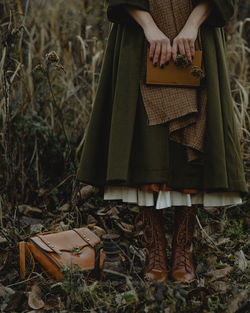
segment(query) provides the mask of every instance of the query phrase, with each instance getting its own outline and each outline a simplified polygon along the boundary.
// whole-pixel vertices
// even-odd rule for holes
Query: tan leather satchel
[[[196,87],[200,86],[200,76],[202,72],[201,70],[202,58],[202,50],[196,50],[194,60],[193,58],[192,64],[182,66],[178,66],[174,63],[172,59],[170,60],[169,64],[162,69],[159,66],[155,67],[149,57],[147,57],[146,83],[147,84],[152,84],[173,86],[177,86]],[[181,56],[179,56],[180,62],[181,64]]]
[[[99,244],[101,243],[101,239],[92,231],[86,227],[81,228],[75,228],[71,230],[58,232],[51,232],[41,233],[34,236],[25,241],[19,242],[20,262],[20,272],[21,278],[25,279],[25,269],[26,271],[25,260],[27,256],[31,261],[33,268],[29,276],[31,275],[35,265],[35,260],[38,262],[42,269],[49,278],[54,278],[59,281],[64,279],[64,276],[61,270],[65,265],[71,267],[75,264],[77,264],[81,270],[94,270],[96,266],[96,260],[98,260],[98,266],[102,266],[105,254],[104,256],[102,249],[97,249]],[[105,232],[102,228],[94,226],[94,227],[100,229],[103,235]],[[99,254],[97,259],[97,250]]]

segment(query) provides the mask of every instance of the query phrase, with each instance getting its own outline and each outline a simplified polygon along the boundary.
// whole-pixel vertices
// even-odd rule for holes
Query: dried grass
[[[62,119],[66,137],[71,139],[70,145],[75,147],[66,152],[66,164],[73,149],[80,150],[82,144],[81,137],[88,122],[91,109],[96,90],[103,52],[103,39],[105,26],[100,33],[101,18],[104,18],[104,14],[94,22],[99,25],[90,26],[83,0],[71,2],[60,0],[47,1],[43,0],[23,1],[19,0],[7,2],[2,0],[0,4],[3,13],[0,21],[2,32],[1,40],[0,71],[1,88],[0,113],[2,127],[0,131],[0,143],[2,159],[7,161],[3,164],[5,170],[1,174],[9,186],[14,184],[14,177],[10,177],[9,173],[14,171],[18,180],[17,184],[24,193],[26,183],[30,180],[29,175],[36,176],[36,185],[40,187],[47,175],[43,171],[41,163],[41,141],[37,132],[32,138],[33,143],[29,141],[29,153],[26,153],[26,134],[23,127],[27,120],[32,121],[35,115],[39,116],[42,126],[47,129],[47,134],[60,138],[62,125]],[[46,53],[53,50],[60,58],[60,62],[64,68],[64,72],[51,69],[49,74],[53,91],[52,96],[49,90],[47,81],[41,74],[33,71],[36,65],[44,61]],[[13,130],[15,118],[19,119],[20,128],[16,134]],[[103,4],[91,3],[92,7],[99,12],[102,10]],[[68,162],[75,162],[73,154]],[[88,11],[92,8],[89,3]]]
[[[250,153],[249,147],[250,137],[250,132],[249,97],[250,85],[249,78],[249,56],[250,50],[246,40],[243,35],[246,34],[246,28],[250,22],[250,18],[247,18],[242,21],[238,21],[235,19],[229,24],[228,29],[228,33],[227,50],[230,67],[229,68],[231,80],[232,92],[234,103],[234,108],[238,129],[239,136],[241,141],[243,158],[245,161],[249,161]]]

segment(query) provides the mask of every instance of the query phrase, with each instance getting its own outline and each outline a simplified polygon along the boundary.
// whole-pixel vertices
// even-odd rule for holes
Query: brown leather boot
[[[144,269],[144,278],[145,280],[162,282],[168,279],[168,275],[166,261],[166,245],[164,232],[163,227],[162,218],[162,210],[157,210],[153,207],[142,207],[141,210],[143,221],[143,228],[144,238],[147,244],[147,250],[146,263]]]
[[[192,256],[193,245],[192,241],[195,225],[196,220],[195,215],[197,210],[197,206],[188,207],[182,206],[175,207],[174,228],[174,233],[172,243],[172,266],[171,275],[173,280],[177,281],[186,282],[190,282],[195,280],[196,278],[193,261],[193,254]]]

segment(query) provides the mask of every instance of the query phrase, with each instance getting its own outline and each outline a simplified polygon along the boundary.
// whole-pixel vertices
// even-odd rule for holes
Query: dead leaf
[[[43,231],[44,227],[43,225],[39,223],[40,224],[34,224],[30,225],[30,232],[33,233],[41,233]]]
[[[220,232],[216,232],[209,235],[210,240],[212,240],[213,244],[216,246],[220,246],[225,244],[229,242],[230,242],[230,238],[224,237]],[[206,237],[203,233],[202,235],[204,238],[205,239]],[[211,232],[211,229],[208,231]],[[208,227],[207,229],[209,229]]]
[[[1,284],[0,285],[0,297],[3,298],[7,298],[11,295],[15,293],[16,292],[12,289],[8,287],[6,287]]]
[[[248,227],[250,227],[250,218],[248,217],[244,217],[243,219],[243,223]]]
[[[230,313],[234,313],[245,308],[247,309],[247,306],[249,306],[250,298],[250,292],[247,290],[245,290],[241,292],[236,296],[231,299],[228,305],[227,312]],[[243,311],[246,312],[248,311]]]
[[[222,229],[222,225],[221,224],[219,221],[214,221],[210,223],[204,227],[205,232],[210,236],[213,234],[216,238],[217,237],[219,236]]]
[[[125,233],[128,234],[132,234],[134,230],[134,226],[130,224],[124,223],[126,222],[121,222],[115,221],[117,226]]]
[[[117,208],[113,207],[106,213],[112,218],[115,219],[119,219],[119,212]]]
[[[26,215],[34,213],[35,214],[42,214],[42,210],[39,208],[34,207],[24,204],[23,205],[19,205],[18,208],[19,212],[22,214]]]
[[[58,300],[53,298],[48,298],[50,299],[46,299],[46,302],[44,308],[47,311],[51,311],[60,310],[60,304]]]
[[[164,313],[175,313],[176,311],[176,307],[175,303],[171,303],[168,307],[164,309]]]
[[[57,209],[58,211],[65,212],[69,211],[70,207],[70,204],[69,203],[65,203],[65,204],[58,208]]]
[[[38,192],[38,196],[41,197],[47,194],[48,192],[49,194],[49,189],[46,189],[40,188]]]
[[[110,211],[106,208],[102,208],[98,210],[97,213],[98,216],[103,216],[107,215],[107,212]]]
[[[212,215],[216,215],[218,212],[218,208],[216,207],[204,207],[204,210],[210,214]]]
[[[0,254],[0,270],[1,272],[4,268],[6,266],[9,254],[10,253],[6,252],[2,254]]]
[[[32,286],[31,291],[30,293],[29,291],[28,302],[29,306],[33,309],[38,310],[36,309],[40,309],[44,307],[44,302],[41,298],[41,290],[38,285],[36,285],[36,284]]]
[[[95,219],[95,217],[90,214],[88,214],[87,219],[87,224],[90,224],[95,225],[99,222]]]
[[[215,239],[214,242],[216,245],[216,246],[220,246],[225,244],[229,242],[230,242],[230,238],[222,237],[218,237],[220,238]]]
[[[212,282],[208,285],[213,289],[219,292],[224,294],[225,293],[231,289],[231,285],[224,281],[216,281]]]
[[[196,269],[196,273],[199,274],[206,272],[207,268],[207,265],[205,263],[201,262],[197,264]]]
[[[66,224],[62,221],[55,227],[56,232],[57,231],[66,231],[70,229],[70,225]]]
[[[206,273],[204,273],[204,275],[212,277],[210,280],[211,282],[218,279],[222,278],[228,275],[233,271],[233,267],[229,265],[225,265],[225,267],[220,269],[212,270]]]
[[[138,248],[138,247],[131,245],[130,244],[129,249],[130,253],[133,255],[137,256],[139,258],[141,263],[144,264],[145,264],[146,260],[146,252],[145,254],[143,250]]]
[[[199,278],[197,281],[197,287],[205,287],[205,279],[203,278]]]
[[[210,264],[211,264],[217,261],[217,256],[215,255],[209,255],[207,258],[207,263]]]
[[[241,250],[236,253],[236,264],[237,264],[239,269],[243,272],[247,269],[248,263],[244,253],[243,250]]]
[[[0,236],[0,244],[2,244],[7,242],[6,238]]]
[[[89,185],[86,185],[88,186],[83,186],[85,187],[81,188],[80,193],[81,200],[85,200],[90,197],[93,193],[93,186]]]

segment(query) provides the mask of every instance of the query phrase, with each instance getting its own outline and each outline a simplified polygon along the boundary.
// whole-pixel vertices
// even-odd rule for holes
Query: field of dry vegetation
[[[109,25],[106,19],[106,1],[90,0],[0,0],[0,287],[0,312],[162,312],[167,313],[182,312],[225,313],[250,312],[249,272],[249,209],[250,201],[246,197],[241,206],[213,209],[198,209],[197,226],[194,239],[194,255],[198,280],[187,286],[169,281],[165,285],[154,284],[148,285],[143,282],[141,270],[145,261],[145,253],[138,207],[124,204],[118,201],[103,201],[101,190],[76,183],[75,176],[84,140],[83,134],[88,122],[99,76]],[[19,275],[18,242],[38,232],[53,230],[65,230],[95,223],[110,232],[119,233],[128,250],[122,273],[109,279],[94,280],[86,274],[74,269],[67,269],[64,282],[49,281],[38,266],[23,281]],[[249,53],[250,32],[249,1],[240,0],[238,10],[226,27],[227,47],[232,93],[246,176],[250,183]],[[169,210],[164,213],[167,243],[167,254],[170,259],[173,211]]]

